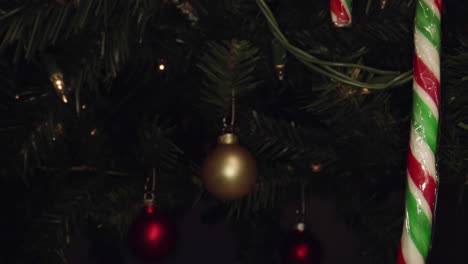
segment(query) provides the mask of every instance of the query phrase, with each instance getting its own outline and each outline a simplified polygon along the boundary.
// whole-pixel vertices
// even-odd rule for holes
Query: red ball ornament
[[[320,249],[318,243],[309,233],[304,230],[294,230],[286,239],[284,244],[283,255],[283,264],[319,264],[321,256]]]
[[[175,233],[175,228],[168,219],[161,214],[156,206],[152,205],[148,205],[143,208],[140,214],[135,220],[131,226],[128,235],[128,240],[129,246],[133,253],[139,258],[145,261],[149,261],[160,260],[167,256],[174,247],[176,238]]]

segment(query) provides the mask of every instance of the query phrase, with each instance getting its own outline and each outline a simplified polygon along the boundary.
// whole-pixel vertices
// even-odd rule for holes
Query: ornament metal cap
[[[304,232],[304,231],[306,227],[305,223],[301,222],[298,222],[296,225],[296,230],[300,232]]]
[[[218,137],[218,143],[221,144],[238,144],[238,138],[235,134],[231,133],[226,133]]]
[[[277,74],[277,76],[280,81],[284,80],[286,67],[285,64],[280,64],[282,65],[275,65],[275,70]]]
[[[143,201],[144,206],[153,206],[155,201],[154,196],[154,194],[152,193],[149,193],[145,194],[145,199]]]

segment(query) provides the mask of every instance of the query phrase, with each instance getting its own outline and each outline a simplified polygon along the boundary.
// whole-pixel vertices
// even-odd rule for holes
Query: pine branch
[[[316,129],[312,132],[300,127],[296,123],[278,119],[274,119],[265,115],[253,111],[251,116],[248,133],[244,132],[242,138],[245,139],[246,144],[259,159],[270,162],[275,163],[279,162],[285,164],[297,162],[317,161],[320,159],[325,159],[325,156],[329,155],[328,150],[320,149],[311,142],[305,142],[306,135],[314,133],[316,138],[323,137],[323,131]],[[320,157],[321,153],[324,156]]]
[[[104,81],[114,79],[124,63],[128,61],[133,46],[142,42],[147,27],[153,20],[162,8],[162,1],[143,1],[83,0],[64,3],[38,3],[34,1],[27,2],[16,8],[12,8],[0,16],[0,40],[0,53],[14,49],[16,63],[23,57],[32,60],[49,48],[54,46],[54,52],[63,54],[58,57],[69,59],[66,63],[81,61],[79,67],[82,72],[74,82],[75,97],[77,105],[76,111],[79,115],[80,89],[87,84],[91,89],[97,80]],[[66,41],[68,42],[67,46],[61,46]],[[70,76],[66,76],[67,81],[71,80]]]
[[[169,136],[175,128],[167,123],[165,123],[157,116],[150,122],[145,123],[143,128],[140,132],[140,146],[143,146],[143,153],[142,158],[149,167],[153,167],[168,171],[170,171],[178,167],[183,152],[169,137]],[[136,149],[137,153],[141,151]]]
[[[272,167],[272,164],[262,164],[260,167],[262,173],[258,182],[250,193],[243,199],[231,202],[227,216],[229,218],[233,218],[237,219],[242,218],[247,218],[261,211],[274,208],[276,207],[278,202],[286,195],[287,190],[289,190],[291,186],[296,186],[305,179],[298,177],[294,177],[290,170],[281,166]]]
[[[440,136],[440,149],[439,153],[441,166],[446,166],[452,171],[447,176],[451,175],[451,179],[460,182],[464,181],[464,173],[468,167],[466,160],[468,156],[468,149],[465,147],[468,143],[468,136],[464,124],[468,124],[468,94],[465,92],[468,86],[468,80],[465,76],[468,69],[468,43],[458,40],[459,45],[457,49],[448,52],[443,56],[442,79],[442,89],[441,94],[443,102]]]
[[[69,172],[95,172],[100,171],[99,169],[95,167],[91,167],[86,165],[81,165],[83,166],[74,166],[68,169]],[[104,173],[108,175],[119,176],[127,176],[130,174],[129,173],[125,171],[111,170],[103,170],[102,173]],[[59,168],[52,168],[43,166],[38,168],[38,169],[49,172],[56,172],[63,171],[63,169]]]
[[[258,50],[247,41],[246,40],[236,41],[211,42],[207,43],[207,50],[203,53],[197,66],[202,70],[205,75],[203,83],[205,88],[201,91],[201,102],[212,105],[218,116],[223,116],[227,111],[231,104],[230,100],[232,91],[235,91],[236,97],[240,99],[255,88],[260,83],[255,79],[254,75],[256,64],[260,58],[258,54]]]
[[[241,129],[241,137],[245,145],[253,152],[256,157],[259,168],[259,174],[255,188],[244,199],[230,203],[229,216],[237,218],[250,216],[255,213],[264,210],[274,208],[279,200],[282,198],[291,187],[301,182],[314,180],[313,173],[311,166],[314,164],[330,164],[336,159],[336,155],[330,147],[321,144],[322,141],[326,141],[326,132],[317,127],[312,127],[304,128],[293,122],[280,119],[276,119],[253,111],[248,122],[249,127]]]

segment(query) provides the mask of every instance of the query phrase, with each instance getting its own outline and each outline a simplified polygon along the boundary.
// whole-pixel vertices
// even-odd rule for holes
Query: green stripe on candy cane
[[[431,237],[432,230],[432,226],[431,222],[427,216],[421,212],[419,208],[418,203],[414,197],[408,189],[406,194],[407,218],[407,226],[411,239],[418,250],[426,260],[428,254]]]
[[[413,92],[413,106],[412,125],[420,137],[427,143],[434,154],[436,153],[437,145],[438,121],[430,109],[417,93]]]
[[[345,0],[343,1],[346,6],[348,11],[351,12],[352,8],[352,0]],[[349,14],[350,16],[351,18],[351,14]]]
[[[436,49],[440,52],[440,26],[441,22],[438,16],[434,12],[432,8],[423,1],[419,1],[420,8],[416,8],[416,17],[419,19],[416,19],[416,28],[433,44]]]

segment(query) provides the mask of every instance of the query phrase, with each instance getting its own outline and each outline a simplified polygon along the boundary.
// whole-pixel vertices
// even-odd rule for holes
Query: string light
[[[91,130],[90,133],[91,136],[95,136],[97,133],[97,129],[95,128]]]
[[[323,166],[321,165],[323,164],[317,163],[316,164],[312,164],[310,167],[313,172],[319,172],[321,171]]]
[[[286,68],[284,64],[280,65],[275,65],[275,70],[277,74],[278,80],[282,81],[283,79],[284,81],[285,74],[285,70]]]
[[[362,90],[362,94],[369,94],[370,92],[371,91],[367,88],[363,88]]]
[[[381,0],[381,9],[385,9],[385,8],[387,4],[387,0]]]
[[[158,71],[162,72],[166,70],[167,68],[167,64],[165,59],[160,58],[159,60],[158,58],[158,62],[157,67]]]
[[[51,75],[50,79],[55,89],[57,94],[61,99],[64,103],[68,103],[68,95],[67,97],[68,92],[66,88],[65,89],[65,84],[63,80],[63,75],[60,73],[55,73]]]
[[[284,80],[286,68],[287,56],[286,50],[284,48],[279,42],[278,40],[274,39],[272,42],[272,48],[273,62],[275,66],[275,70],[277,75],[277,77],[280,81]]]
[[[21,99],[20,98],[20,97],[17,93],[15,96],[16,101],[17,100]]]
[[[84,104],[81,106],[82,110],[85,110],[87,108],[86,104]]]
[[[60,80],[56,80],[55,83],[59,90],[60,89],[61,91],[62,87],[62,81]]]

